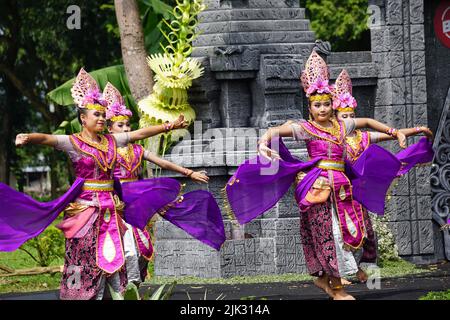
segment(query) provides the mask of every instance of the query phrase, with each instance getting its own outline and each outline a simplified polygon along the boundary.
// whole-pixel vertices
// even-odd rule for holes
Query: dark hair
[[[111,128],[112,127],[114,122],[110,120],[107,120],[106,123],[108,128]]]
[[[80,116],[83,114],[85,115],[87,114],[87,110],[84,108],[77,108],[77,117],[80,124],[82,124],[82,121]]]

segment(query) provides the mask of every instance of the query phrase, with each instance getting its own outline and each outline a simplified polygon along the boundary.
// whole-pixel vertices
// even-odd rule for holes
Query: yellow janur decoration
[[[179,115],[183,114],[187,122],[192,123],[196,116],[194,109],[189,105],[187,90],[192,85],[192,81],[202,75],[203,69],[198,59],[188,57],[192,52],[192,42],[198,34],[194,31],[198,23],[197,15],[206,8],[202,0],[176,0],[177,4],[172,13],[174,18],[170,23],[163,20],[170,30],[168,34],[164,30],[160,30],[169,43],[166,47],[162,46],[164,53],[148,56],[148,65],[154,73],[155,84],[151,95],[138,102],[138,107],[142,113],[140,121],[140,127],[160,124],[166,121],[175,121]],[[167,148],[189,132],[185,128],[149,138],[147,143],[146,148],[155,153],[164,154]]]

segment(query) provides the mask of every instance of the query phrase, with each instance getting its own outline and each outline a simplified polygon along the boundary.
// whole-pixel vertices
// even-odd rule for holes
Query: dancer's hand
[[[420,127],[421,134],[422,132],[429,140],[433,140],[433,134],[431,130],[427,127]]]
[[[399,131],[398,133],[397,131],[397,139],[399,144],[401,148],[406,148],[406,135]]]
[[[262,143],[260,143],[258,149],[258,155],[259,155],[265,158],[270,161],[274,160],[275,159],[281,159],[281,158],[277,152],[269,148],[266,144]]]
[[[25,134],[21,133],[16,136],[15,145],[18,147],[25,145],[29,142],[29,138],[28,134]]]
[[[190,178],[194,181],[203,183],[207,183],[209,182],[209,178],[206,174],[206,171],[200,171],[198,172],[193,172],[190,176]]]
[[[177,129],[186,128],[188,125],[189,124],[185,121],[184,116],[182,113],[173,123],[173,129]]]

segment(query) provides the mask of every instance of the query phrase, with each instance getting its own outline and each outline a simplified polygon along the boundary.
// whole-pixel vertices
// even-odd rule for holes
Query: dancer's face
[[[344,112],[337,111],[336,115],[339,120],[349,119],[351,118],[355,118],[356,116],[354,111],[350,111]]]
[[[87,112],[83,114],[80,115],[81,120],[84,122],[84,126],[87,130],[95,132],[100,132],[104,131],[105,128],[106,116],[105,112],[103,112],[96,110],[87,110]]]
[[[111,126],[108,127],[109,132],[113,134],[113,133],[117,133],[130,132],[131,130],[130,121],[128,120],[124,121],[116,121],[112,122]]]
[[[323,99],[325,100],[315,101],[311,101],[310,104],[309,111],[314,121],[319,122],[324,122],[328,121],[331,117],[333,112],[332,106],[331,99]]]

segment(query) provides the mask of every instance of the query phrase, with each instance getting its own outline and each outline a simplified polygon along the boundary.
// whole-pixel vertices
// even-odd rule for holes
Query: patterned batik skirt
[[[353,253],[344,248],[344,244],[338,220],[334,206],[330,201],[311,206],[306,212],[300,212],[300,231],[304,255],[306,264],[309,274],[316,276],[321,276],[325,274],[334,277],[341,277],[353,275],[358,271],[357,263]]]
[[[108,283],[115,292],[123,293],[127,284],[127,278],[125,266],[116,273],[109,275],[97,267],[96,256],[98,232],[100,219],[97,218],[82,238],[76,238],[66,239],[66,247],[64,268],[60,288],[60,299],[65,300],[79,300],[102,299],[105,293],[105,289],[108,290]]]

